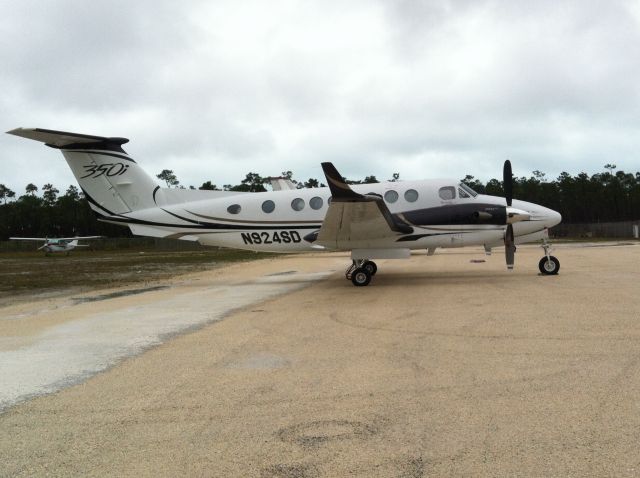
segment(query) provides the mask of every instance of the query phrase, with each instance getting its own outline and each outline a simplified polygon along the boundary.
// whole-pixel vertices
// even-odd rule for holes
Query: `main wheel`
[[[365,261],[362,265],[361,267],[367,270],[371,276],[375,275],[377,271],[377,265],[372,261]]]
[[[539,264],[539,268],[540,272],[544,275],[553,275],[558,274],[560,267],[560,263],[558,259],[553,256],[549,256],[549,259],[545,256],[540,260]]]
[[[369,284],[371,280],[371,275],[366,268],[359,268],[352,272],[351,278],[352,282],[355,286],[365,286]]]

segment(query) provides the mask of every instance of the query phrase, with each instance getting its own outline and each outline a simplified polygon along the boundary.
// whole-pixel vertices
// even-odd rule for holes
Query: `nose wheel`
[[[353,260],[352,264],[350,265],[345,274],[346,279],[351,281],[356,286],[365,286],[369,284],[372,278],[377,273],[377,266],[373,261],[367,260]]]
[[[539,264],[539,268],[540,272],[544,275],[553,275],[558,274],[560,267],[560,263],[558,259],[554,256],[547,256],[549,257],[544,257],[540,260]]]

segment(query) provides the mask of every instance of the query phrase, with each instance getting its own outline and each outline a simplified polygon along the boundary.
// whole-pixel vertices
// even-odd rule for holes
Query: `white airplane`
[[[70,238],[37,238],[15,237],[10,237],[9,240],[34,241],[44,241],[44,244],[36,250],[44,250],[45,254],[52,253],[69,252],[77,247],[88,247],[88,245],[78,244],[78,240],[84,240],[101,238],[103,236],[78,236]]]
[[[478,194],[467,186],[455,180],[398,181],[348,186],[331,162],[322,164],[329,188],[287,189],[257,193],[162,188],[121,148],[129,139],[116,137],[103,137],[41,129],[18,128],[7,133],[42,142],[62,152],[92,208],[100,220],[128,226],[134,235],[173,238],[198,242],[202,244],[267,252],[350,251],[352,262],[345,275],[356,286],[367,286],[378,269],[372,259],[392,259],[409,258],[411,250],[426,249],[431,256],[438,247],[448,248],[483,244],[488,253],[493,246],[505,245],[507,268],[513,269],[516,244],[542,240],[545,253],[538,266],[542,274],[557,274],[560,264],[550,253],[547,229],[562,221],[559,213],[539,205],[512,199],[512,175],[510,162],[506,160],[503,171],[506,198]]]

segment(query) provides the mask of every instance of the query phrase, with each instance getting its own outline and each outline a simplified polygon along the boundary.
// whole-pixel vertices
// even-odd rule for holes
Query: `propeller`
[[[509,217],[509,210],[511,209],[513,196],[512,168],[509,160],[506,160],[504,164],[503,173],[503,182],[507,207],[507,226],[504,239],[505,247],[505,257],[508,270],[512,270],[514,266],[515,250],[516,250],[514,238],[514,234],[512,222]]]
[[[503,181],[505,196],[507,202],[507,206],[512,206],[512,196],[513,192],[512,175],[512,169],[510,161],[506,160],[504,164],[503,173]]]
[[[512,224],[508,224],[506,229],[504,243],[505,241],[505,257],[508,270],[512,270],[514,266],[514,262],[516,247],[515,247],[513,227]]]

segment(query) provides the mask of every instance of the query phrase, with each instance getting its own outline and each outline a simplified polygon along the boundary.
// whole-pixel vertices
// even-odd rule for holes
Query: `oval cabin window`
[[[385,201],[389,203],[395,203],[398,199],[399,196],[397,192],[393,190],[387,190],[389,191],[385,192],[384,197]]]
[[[414,202],[417,201],[418,197],[418,193],[417,191],[413,189],[409,189],[404,193],[404,197],[406,201],[410,202]]]
[[[241,210],[241,206],[237,204],[232,204],[234,205],[230,205],[227,209],[227,212],[231,214],[239,214]]]
[[[309,202],[310,207],[315,210],[317,210],[321,209],[323,205],[323,201],[322,198],[315,196],[317,197],[312,197]]]
[[[270,213],[274,211],[275,207],[275,203],[271,200],[267,200],[262,203],[262,208],[263,212],[268,213]]]
[[[295,198],[291,203],[291,207],[296,211],[301,211],[305,208],[305,204],[304,200],[300,198]]]

